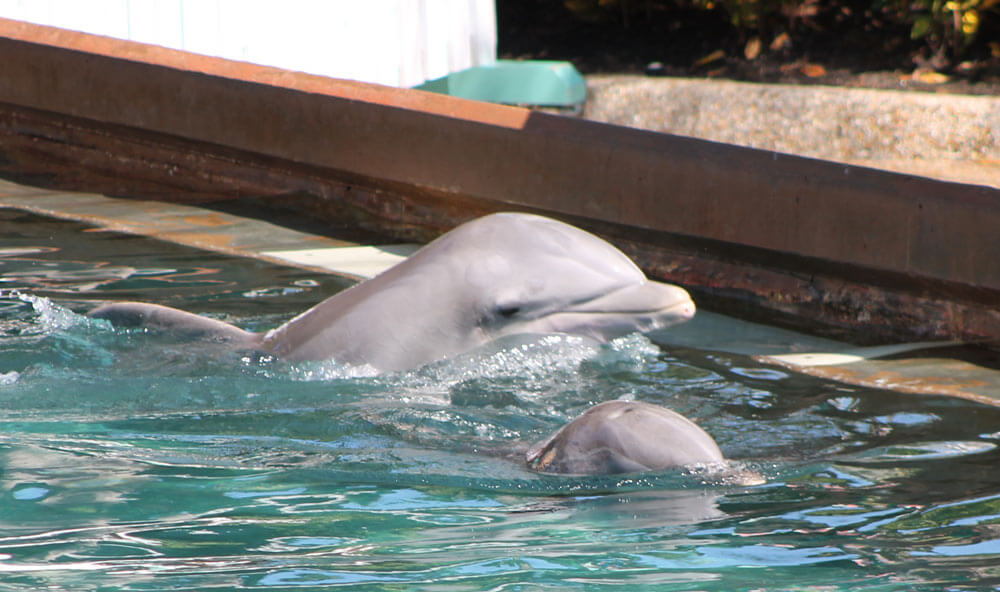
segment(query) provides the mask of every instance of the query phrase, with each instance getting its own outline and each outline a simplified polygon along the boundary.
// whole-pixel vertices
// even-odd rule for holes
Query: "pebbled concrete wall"
[[[711,140],[719,142],[934,177],[940,179],[1000,187],[1000,98],[879,90],[741,83],[737,82],[626,76],[595,76],[588,79],[589,96],[585,116],[590,120]]]

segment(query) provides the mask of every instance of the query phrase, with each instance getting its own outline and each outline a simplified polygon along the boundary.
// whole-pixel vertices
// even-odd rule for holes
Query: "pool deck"
[[[982,350],[953,343],[914,343],[866,348],[700,310],[692,322],[653,334],[651,339],[664,346],[749,355],[759,362],[792,371],[856,385],[920,394],[952,396],[1000,406],[1000,355],[990,350]],[[361,244],[295,230],[273,223],[195,206],[154,201],[112,198],[96,194],[53,191],[0,180],[0,208],[13,208],[47,216],[87,223],[103,230],[139,235],[220,253],[253,258],[347,276],[359,280],[376,275],[420,248],[418,244]]]

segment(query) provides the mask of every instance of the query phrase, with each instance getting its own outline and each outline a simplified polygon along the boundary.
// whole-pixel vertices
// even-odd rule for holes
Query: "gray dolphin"
[[[648,280],[629,258],[605,241],[573,226],[540,216],[518,213],[499,213],[472,220],[439,237],[403,261],[375,277],[336,294],[279,327],[263,333],[250,333],[229,324],[165,306],[131,302],[115,303],[94,309],[89,316],[107,319],[118,325],[138,325],[196,336],[271,353],[289,361],[328,360],[357,365],[367,364],[382,372],[410,369],[473,349],[499,337],[516,334],[570,333],[605,341],[637,331],[646,332],[692,319],[696,309],[687,292],[677,286]]]
[[[724,462],[723,454],[712,437],[695,423],[672,410],[648,403],[615,400],[602,403],[592,407],[548,438],[529,449],[525,456],[528,467],[539,472],[564,474],[595,475],[627,473],[674,468],[699,464],[712,464]]]

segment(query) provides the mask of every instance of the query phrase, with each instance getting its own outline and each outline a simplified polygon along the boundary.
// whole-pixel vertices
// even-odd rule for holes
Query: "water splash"
[[[44,333],[52,333],[67,330],[78,326],[97,327],[106,329],[111,327],[110,322],[94,319],[75,313],[69,309],[54,303],[48,298],[22,292],[15,289],[0,290],[0,298],[15,299],[31,305],[32,309],[38,316],[38,324]]]
[[[283,370],[294,380],[310,382],[317,381],[336,381],[377,376],[380,372],[371,365],[365,364],[358,365],[346,364],[331,359],[322,361],[311,361],[285,365]],[[243,358],[249,364],[259,363],[259,359]],[[264,358],[265,362],[273,361],[269,358]]]

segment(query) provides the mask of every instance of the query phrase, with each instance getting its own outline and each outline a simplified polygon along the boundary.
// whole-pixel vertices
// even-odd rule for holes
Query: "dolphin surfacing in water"
[[[116,325],[141,326],[229,343],[234,347],[265,351],[289,361],[329,360],[355,365],[367,364],[380,371],[406,370],[466,352],[500,337],[517,334],[569,333],[606,341],[629,333],[650,331],[689,320],[696,310],[687,292],[676,286],[649,280],[628,257],[607,242],[576,227],[541,216],[517,213],[499,213],[476,219],[453,229],[381,274],[334,295],[281,326],[263,333],[252,333],[223,322],[160,305],[129,302],[108,304],[92,311],[89,316],[107,319]]]
[[[531,447],[524,457],[530,469],[544,473],[584,475],[602,475],[661,470],[696,465],[713,465],[725,461],[722,452],[712,437],[691,420],[667,408],[643,402],[614,400],[593,406],[545,440]]]

